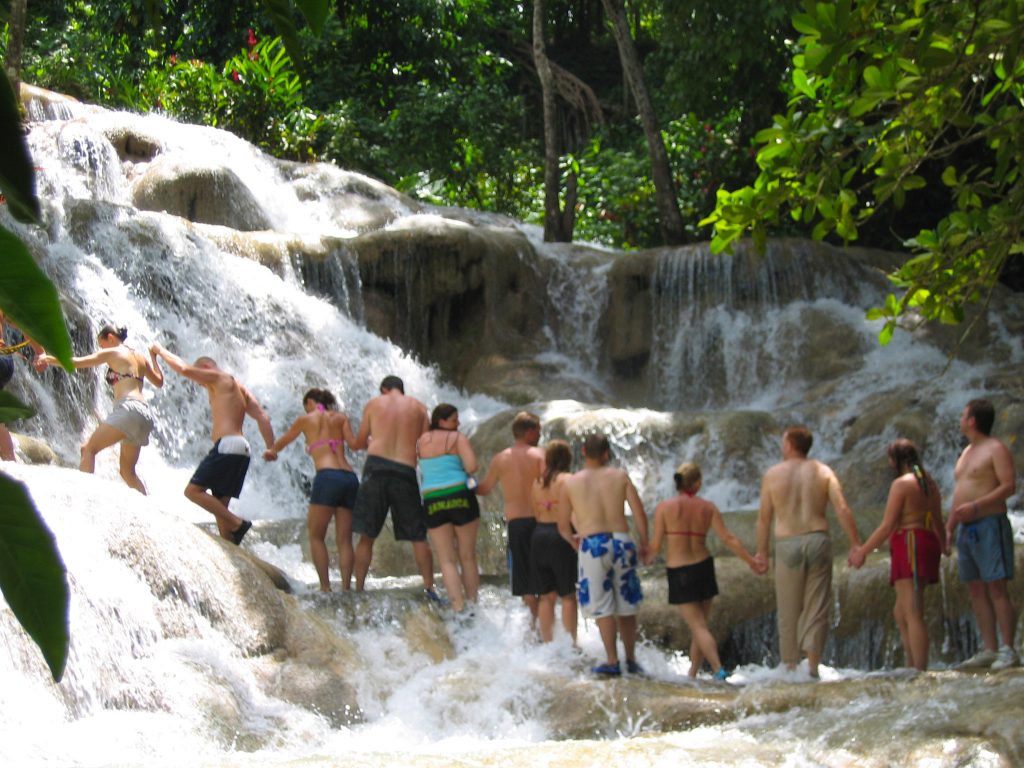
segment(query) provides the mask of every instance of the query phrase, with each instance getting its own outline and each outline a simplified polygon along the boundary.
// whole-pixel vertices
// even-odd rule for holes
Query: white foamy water
[[[579,651],[561,634],[550,646],[535,643],[523,607],[497,587],[485,587],[473,622],[462,626],[393,581],[377,581],[363,597],[303,595],[296,600],[256,584],[231,549],[185,523],[160,500],[141,498],[120,484],[62,469],[15,466],[12,473],[28,484],[65,557],[71,585],[71,655],[63,683],[50,684],[37,652],[0,607],[0,708],[5,737],[0,742],[0,761],[10,766],[199,766],[674,765],[715,766],[792,765],[996,765],[1018,753],[1024,675],[1014,672],[986,678],[945,673],[866,673],[823,667],[821,683],[812,683],[804,670],[791,673],[748,664],[724,684],[686,679],[687,658],[642,643],[637,653],[649,676],[611,681],[593,679],[586,669],[602,655],[596,627],[582,622]],[[323,674],[336,676],[339,663],[359,716],[346,725],[321,712],[315,665],[290,663],[324,631],[336,634],[336,647],[323,658]],[[658,725],[678,707],[701,718],[689,728],[667,730]],[[280,680],[299,680],[303,670],[310,675],[282,698]],[[291,629],[283,635],[271,625],[281,620],[278,602]],[[287,636],[320,627],[297,641]]]

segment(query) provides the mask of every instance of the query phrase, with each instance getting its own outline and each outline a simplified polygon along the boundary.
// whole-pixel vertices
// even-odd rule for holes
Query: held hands
[[[36,356],[34,363],[34,367],[38,372],[42,372],[47,367],[51,365],[59,365],[59,361],[52,355],[44,352]]]
[[[637,548],[638,550],[638,558],[641,564],[646,565],[650,565],[654,558],[646,543],[640,543]]]
[[[271,448],[264,451],[263,456],[264,461],[269,462],[277,461],[278,456],[278,452]]]
[[[864,550],[863,546],[860,546],[851,548],[848,558],[848,566],[858,569],[862,567],[866,559],[866,553]]]
[[[755,574],[760,576],[766,574],[769,569],[769,565],[767,557],[765,555],[758,553],[753,558],[753,562],[750,567]]]

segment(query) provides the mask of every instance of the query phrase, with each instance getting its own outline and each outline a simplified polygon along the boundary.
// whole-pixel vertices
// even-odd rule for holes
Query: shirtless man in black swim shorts
[[[512,425],[514,444],[493,457],[486,476],[476,489],[477,495],[487,495],[495,486],[500,484],[504,503],[504,517],[507,524],[509,573],[512,594],[520,597],[531,612],[532,624],[536,622],[538,610],[537,587],[532,583],[529,556],[536,520],[532,503],[532,487],[544,472],[545,458],[544,451],[537,447],[541,433],[540,419],[535,415],[523,410],[515,416]]]
[[[247,414],[255,420],[268,449],[276,442],[269,417],[249,390],[228,373],[220,369],[210,357],[199,357],[192,366],[157,343],[150,347],[151,353],[163,358],[174,371],[204,387],[208,395],[211,411],[213,447],[200,464],[184,491],[186,498],[215,516],[220,536],[239,545],[253,523],[238,517],[227,508],[231,498],[237,498],[241,491],[250,461],[250,447],[242,432],[243,420]]]
[[[354,446],[356,450],[366,449],[368,454],[353,512],[353,532],[360,535],[355,551],[355,567],[356,591],[362,591],[371,562],[374,542],[381,532],[389,510],[392,516],[395,541],[410,541],[426,594],[430,599],[439,600],[433,588],[433,557],[427,541],[426,517],[423,511],[416,472],[416,444],[419,437],[429,429],[430,423],[426,407],[422,402],[404,394],[404,384],[399,377],[388,375],[380,383],[380,394],[367,402]]]

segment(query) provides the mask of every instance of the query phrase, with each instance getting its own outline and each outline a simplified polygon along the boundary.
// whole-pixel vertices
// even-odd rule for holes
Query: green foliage
[[[161,63],[158,52],[148,51],[152,65],[145,73],[137,91],[128,95],[129,105],[142,111],[157,109],[185,121],[225,128],[274,155],[298,160],[311,159],[323,119],[303,104],[301,81],[280,39],[276,37],[257,41],[253,35],[252,45],[227,61],[221,70],[198,59],[181,60],[174,54]]]
[[[38,222],[40,215],[39,203],[34,194],[34,175],[30,157],[27,151],[5,151],[0,162],[0,191],[13,217],[20,222]],[[0,145],[12,148],[24,147],[16,99],[10,82],[5,75],[0,80]]]
[[[20,402],[15,396],[8,392],[0,390],[0,422],[5,424],[22,419],[30,418],[36,414],[34,409]]]
[[[39,647],[55,681],[60,681],[66,664],[69,644],[68,625],[68,608],[69,596],[65,570],[52,535],[40,518],[26,486],[0,472],[0,589],[16,618]]]
[[[279,37],[257,41],[249,50],[239,53],[224,65],[224,74],[229,83],[227,100],[223,103],[223,126],[231,131],[273,154],[294,159],[308,159],[312,154],[312,149],[321,121],[317,114],[303,105],[302,86],[293,64]]]
[[[62,678],[68,652],[68,590],[64,568],[52,536],[41,519],[26,488],[0,472],[0,589],[15,616],[41,650],[55,680]],[[0,226],[0,254],[5,268],[0,273],[0,306],[27,334],[50,347],[68,371],[72,369],[70,344],[55,288],[35,263],[24,244],[12,234]],[[0,156],[0,190],[17,204],[12,213],[25,220],[38,221],[39,205],[35,193],[31,159],[22,135],[13,90],[6,74],[0,74],[0,136],[5,137],[5,150]],[[31,410],[6,393],[0,392],[0,422],[30,416]]]
[[[625,249],[654,246],[660,242],[654,186],[650,176],[650,166],[642,135],[629,133],[630,142],[615,147],[615,137],[603,133],[595,137],[579,159],[578,166],[581,205],[577,217],[577,234],[579,238]],[[668,122],[662,132],[688,237],[694,242],[706,238],[710,231],[697,223],[714,205],[716,191],[720,186],[753,176],[750,150],[739,145],[740,113],[734,110],[717,121],[702,121],[694,113]]]
[[[27,334],[36,340],[57,357],[66,369],[72,370],[70,341],[63,318],[56,289],[37,264],[22,241],[4,228],[0,226],[0,255],[3,261],[0,283],[0,308]],[[36,197],[34,172],[30,155],[24,141],[14,94],[6,74],[0,76],[0,134],[5,150],[0,155],[0,189],[13,217],[24,222],[39,222],[39,203]]]
[[[32,2],[27,5],[28,21],[27,48],[25,52],[23,80],[99,104],[116,104],[133,80],[133,74],[145,65],[145,49],[156,45],[157,35],[146,23],[147,4],[139,0],[109,3],[93,3],[86,0],[74,0],[65,5],[46,2]]]
[[[650,35],[656,35],[658,45],[645,64],[646,73],[656,82],[670,83],[671,87],[653,90],[661,114],[695,113],[706,119],[717,119],[734,112],[739,112],[741,127],[739,138],[745,145],[756,131],[770,121],[772,114],[785,107],[785,97],[779,86],[789,67],[786,39],[792,36],[791,15],[799,8],[800,0],[731,0],[727,3],[709,3],[702,0],[663,0],[650,4],[659,6],[658,22],[648,27]]]
[[[753,185],[719,193],[716,211],[704,221],[715,225],[714,250],[722,250],[748,231],[759,241],[786,216],[811,230],[814,236],[854,240],[879,211],[904,208],[912,198],[941,184],[946,191],[945,204],[930,209],[931,222],[905,241],[915,254],[890,277],[901,293],[869,315],[886,321],[881,340],[887,342],[901,317],[908,314],[948,323],[961,322],[966,305],[987,297],[1009,255],[1024,251],[1020,225],[1024,218],[1024,61],[1019,30],[1024,16],[1023,0],[981,0],[972,4],[928,2],[889,4],[843,0],[836,3],[808,3],[792,22],[801,35],[793,62],[789,109],[758,135],[760,174]]]

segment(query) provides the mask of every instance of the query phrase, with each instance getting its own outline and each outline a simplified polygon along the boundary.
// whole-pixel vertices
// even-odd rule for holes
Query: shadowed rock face
[[[543,277],[523,254],[530,249],[523,235],[511,229],[481,228],[430,216],[407,225],[362,235],[351,241],[350,248],[358,257],[367,327],[436,364],[459,385],[470,379],[481,383],[481,391],[488,391],[486,371],[495,369],[485,358],[488,349],[507,359],[529,359],[539,353],[542,329],[547,318]]]

